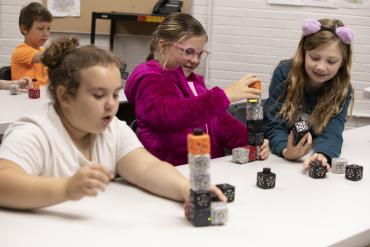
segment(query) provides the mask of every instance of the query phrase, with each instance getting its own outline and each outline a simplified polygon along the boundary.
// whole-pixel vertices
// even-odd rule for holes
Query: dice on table
[[[309,125],[307,121],[303,120],[304,121],[299,121],[295,123],[294,122],[293,128],[293,132],[295,144],[297,144],[302,138],[305,134],[309,132]]]
[[[232,161],[236,163],[242,164],[246,164],[249,160],[249,148],[247,147],[240,147],[232,149]]]
[[[17,84],[11,84],[9,87],[9,91],[10,95],[17,95],[19,90],[19,85]]]
[[[191,189],[190,191],[190,195],[189,199],[191,204],[192,204],[193,208],[198,209],[209,208],[211,204],[211,192],[209,191],[200,191],[202,190],[195,191]]]
[[[211,205],[211,221],[212,225],[222,225],[226,223],[228,219],[228,213],[227,204],[223,202],[213,202]]]
[[[233,202],[235,197],[235,187],[232,185],[225,183],[223,184],[217,184],[216,187],[218,187],[223,193],[226,197],[227,198],[227,202]]]
[[[322,165],[320,161],[316,160],[315,160],[311,162],[310,161],[309,168],[309,176],[316,179],[319,178],[325,178],[326,176],[327,169],[323,166]]]
[[[35,88],[31,88],[28,90],[28,94],[29,98],[34,99],[40,98],[40,89]]]
[[[331,167],[331,171],[334,173],[341,174],[345,174],[346,167],[348,163],[346,159],[342,158],[332,158]]]
[[[363,166],[358,165],[354,164],[351,164],[346,166],[345,174],[345,178],[352,181],[358,181],[362,179],[363,175]]]
[[[263,168],[263,171],[257,173],[257,184],[256,182],[257,187],[264,189],[271,189],[275,187],[276,178],[276,174],[271,172],[271,169],[269,168]]]

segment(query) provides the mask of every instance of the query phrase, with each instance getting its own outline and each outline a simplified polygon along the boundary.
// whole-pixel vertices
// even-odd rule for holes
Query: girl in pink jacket
[[[153,154],[159,158],[175,165],[187,164],[187,134],[192,132],[193,128],[201,128],[211,136],[211,157],[216,158],[224,155],[224,148],[230,149],[247,145],[247,129],[242,123],[227,112],[229,104],[247,98],[258,98],[261,91],[247,86],[258,80],[254,75],[249,74],[225,89],[217,87],[207,90],[203,77],[193,72],[208,54],[204,47],[207,41],[207,35],[201,23],[187,13],[175,13],[166,17],[153,34],[153,38],[150,45],[150,52],[146,59],[146,63],[139,64],[130,75],[125,86],[125,93],[129,102],[134,105],[137,122],[137,133],[144,146]],[[262,159],[266,159],[269,154],[268,141],[265,139],[262,149]]]

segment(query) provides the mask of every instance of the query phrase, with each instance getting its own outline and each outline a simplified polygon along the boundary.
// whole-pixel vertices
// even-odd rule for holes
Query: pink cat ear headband
[[[339,27],[334,30],[334,29],[322,26],[321,27],[321,23],[318,20],[309,18],[304,20],[302,29],[303,33],[303,36],[307,36],[311,34],[315,33],[321,30],[329,31],[336,34],[343,43],[350,45],[354,37],[354,34],[350,28],[343,26]]]

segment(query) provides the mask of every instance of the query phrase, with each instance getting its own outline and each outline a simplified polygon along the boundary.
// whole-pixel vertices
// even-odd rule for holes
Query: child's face
[[[198,67],[202,59],[206,57],[208,53],[204,48],[206,41],[206,36],[195,36],[178,43],[179,44],[174,44],[168,48],[169,52],[167,56],[167,60],[166,67],[170,69],[175,68],[181,66],[183,70],[186,77],[190,75],[191,72]]]
[[[23,32],[25,37],[25,43],[26,43],[36,49],[37,49],[45,44],[45,43],[48,39],[50,35],[50,33],[51,23],[49,22],[38,21],[34,21],[30,29],[26,30],[22,29]]]
[[[65,116],[73,127],[83,133],[100,133],[105,130],[118,111],[119,101],[119,94],[122,88],[122,83],[119,69],[113,64],[106,67],[98,65],[80,70],[80,85],[75,96],[76,97],[70,97],[64,114]]]
[[[341,51],[338,42],[331,42],[327,44],[320,46],[315,49],[311,50],[307,50],[305,56],[305,70],[310,80],[310,85],[316,88],[320,87],[327,81],[333,78],[337,73],[340,68],[343,59]]]

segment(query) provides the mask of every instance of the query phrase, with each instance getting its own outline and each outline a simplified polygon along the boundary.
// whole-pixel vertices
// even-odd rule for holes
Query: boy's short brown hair
[[[21,9],[19,17],[19,27],[24,26],[28,31],[32,26],[34,21],[52,22],[53,18],[51,13],[50,13],[48,9],[41,4],[37,2],[31,2],[31,3]],[[24,34],[21,28],[21,32],[24,36]]]

